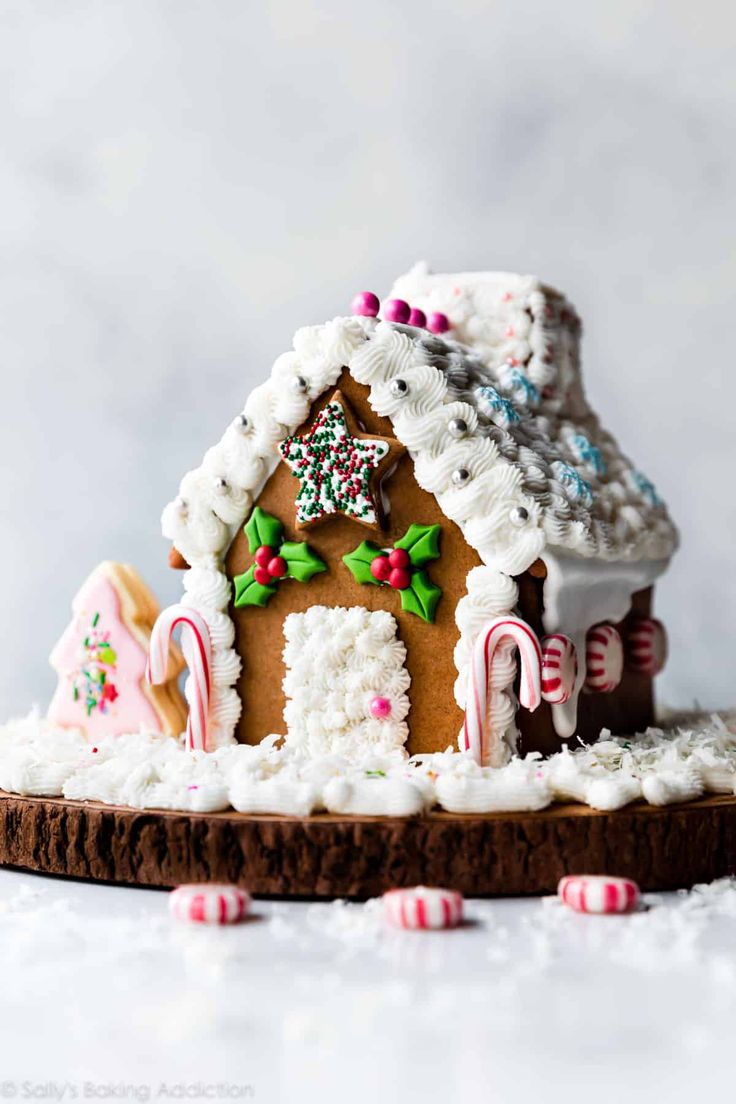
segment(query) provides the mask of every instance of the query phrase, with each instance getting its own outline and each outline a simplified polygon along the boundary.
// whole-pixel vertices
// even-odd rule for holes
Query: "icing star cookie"
[[[289,436],[278,445],[280,454],[300,483],[296,499],[297,524],[303,528],[338,512],[369,526],[378,526],[382,519],[377,497],[377,486],[380,479],[403,451],[403,447],[395,439],[359,433],[348,405],[339,391],[317,415],[311,427],[301,435]]]

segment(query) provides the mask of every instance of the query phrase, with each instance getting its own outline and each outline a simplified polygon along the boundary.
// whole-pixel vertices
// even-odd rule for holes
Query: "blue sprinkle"
[[[654,485],[642,472],[636,470],[632,472],[633,478],[638,489],[651,505],[655,506],[659,506],[663,505],[663,501],[659,496]]]
[[[555,466],[555,471],[560,481],[568,490],[572,499],[582,499],[588,506],[592,505],[593,499],[593,493],[591,484],[587,481],[571,466],[563,462],[558,462]]]
[[[606,468],[600,449],[592,445],[586,436],[582,434],[576,434],[570,439],[571,446],[576,456],[579,461],[588,465],[599,475],[605,474]]]
[[[510,381],[510,385],[513,390],[523,392],[524,396],[524,401],[527,405],[534,406],[539,404],[540,400],[540,395],[538,390],[525,374],[517,368],[512,368],[509,377]]]
[[[504,425],[518,424],[520,420],[519,415],[511,402],[505,398],[492,386],[483,386],[476,389],[480,408],[499,424]]]

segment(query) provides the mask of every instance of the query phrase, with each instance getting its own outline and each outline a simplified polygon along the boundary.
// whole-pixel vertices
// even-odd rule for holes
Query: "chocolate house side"
[[[503,763],[511,749],[553,751],[574,732],[593,740],[604,725],[622,733],[642,728],[652,719],[652,674],[662,661],[663,636],[650,615],[651,588],[676,546],[676,533],[651,483],[626,461],[587,405],[579,376],[579,320],[564,299],[532,278],[498,274],[433,275],[418,267],[397,283],[393,293],[425,312],[440,312],[450,320],[451,338],[401,323],[401,308],[386,307],[384,321],[360,314],[297,331],[293,349],[276,360],[270,380],[254,390],[221,441],[182,482],[179,497],[164,510],[163,530],[187,564],[185,599],[208,623],[214,650],[211,726],[216,744],[236,738],[253,744],[275,730],[314,754],[406,745],[410,753],[443,750],[455,741],[462,725],[473,644],[490,619],[516,615],[541,639],[564,633],[562,656],[547,639],[542,707],[533,714],[517,707],[513,653],[503,653],[490,681],[487,714],[490,763]],[[569,689],[566,703],[555,688],[557,663]],[[622,675],[622,638],[627,661]]]

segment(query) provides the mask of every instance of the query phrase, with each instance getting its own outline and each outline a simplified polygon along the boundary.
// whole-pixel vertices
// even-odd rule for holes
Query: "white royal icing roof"
[[[369,386],[371,407],[392,421],[397,438],[411,451],[418,483],[435,496],[446,517],[457,523],[487,565],[511,574],[523,573],[547,546],[586,556],[612,560],[667,559],[676,548],[677,533],[651,483],[625,458],[585,401],[579,369],[579,320],[566,300],[533,278],[491,273],[435,276],[419,265],[395,284],[393,292],[417,306],[448,313],[452,336],[437,337],[424,330],[362,317],[346,317],[296,331],[293,349],[276,360],[269,380],[252,391],[245,405],[247,427],[234,422],[198,468],[183,477],[179,498],[165,509],[162,529],[192,566],[227,550],[234,529],[244,521],[274,461],[274,446],[307,419],[312,403],[335,383],[345,364],[355,379]],[[447,426],[455,418],[467,423],[468,433],[458,440]],[[396,395],[392,381],[404,379],[409,390]]]

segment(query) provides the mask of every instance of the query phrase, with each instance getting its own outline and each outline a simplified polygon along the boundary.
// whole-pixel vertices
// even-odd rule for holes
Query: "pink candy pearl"
[[[412,308],[409,317],[409,324],[418,328],[426,328],[426,315],[420,308]]]
[[[446,332],[450,328],[450,324],[449,320],[445,314],[440,312],[433,312],[429,314],[427,321],[427,328],[433,333],[438,334]]]
[[[411,311],[409,304],[403,300],[399,299],[392,299],[385,302],[383,309],[383,316],[385,320],[402,324],[409,322]]]
[[[377,718],[382,719],[387,717],[391,714],[392,708],[390,700],[384,697],[376,696],[371,700],[369,708],[372,715]]]
[[[364,291],[355,295],[351,303],[351,314],[372,317],[377,317],[380,307],[380,301],[376,295],[369,291]]]

